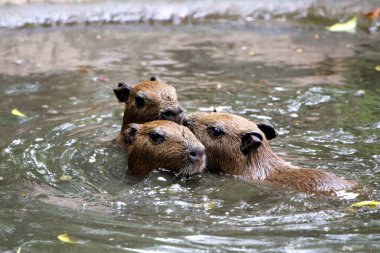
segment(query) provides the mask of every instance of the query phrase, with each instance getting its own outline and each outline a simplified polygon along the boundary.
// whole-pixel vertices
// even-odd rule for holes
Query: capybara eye
[[[156,144],[161,144],[164,140],[164,136],[156,132],[150,132],[149,134],[149,138]]]
[[[153,76],[150,78],[150,81],[159,81],[160,80],[159,76],[155,76],[157,75]]]
[[[217,137],[223,135],[224,133],[224,131],[217,127],[209,127],[208,130],[209,135],[213,137]]]
[[[143,98],[142,97],[137,95],[136,97],[135,95],[135,101],[137,106],[139,107],[143,107],[145,106],[145,102]]]
[[[162,113],[164,116],[169,117],[174,113],[171,111],[166,111]]]

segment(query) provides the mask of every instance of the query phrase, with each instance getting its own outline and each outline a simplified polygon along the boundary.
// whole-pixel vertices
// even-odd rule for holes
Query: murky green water
[[[373,68],[380,63],[380,39],[378,33],[368,34],[363,31],[353,34],[329,33],[321,26],[275,22],[248,22],[232,21],[187,25],[112,25],[58,28],[43,28],[2,31],[0,43],[0,178],[0,252],[13,252],[20,248],[24,252],[218,252],[230,251],[273,252],[378,252],[380,248],[380,213],[378,209],[353,212],[347,208],[351,203],[366,199],[380,200],[380,73]],[[281,135],[271,142],[274,150],[287,160],[297,165],[322,169],[361,183],[369,190],[355,199],[315,196],[248,184],[229,177],[206,173],[189,179],[177,179],[162,172],[154,172],[149,178],[139,181],[125,174],[127,159],[124,153],[101,139],[119,131],[123,106],[116,101],[112,89],[120,80],[132,83],[149,78],[153,74],[159,74],[161,78],[176,87],[180,100],[187,112],[217,109],[242,115],[255,121],[269,121],[277,127]],[[76,240],[76,244],[64,244],[56,238],[66,232]],[[28,116],[23,118],[9,114],[14,107]],[[71,175],[72,181],[60,181],[62,175]],[[105,83],[96,79],[104,74]]]

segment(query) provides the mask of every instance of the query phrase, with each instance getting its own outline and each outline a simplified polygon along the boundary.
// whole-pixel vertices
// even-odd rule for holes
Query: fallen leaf
[[[84,65],[80,65],[76,67],[76,71],[79,73],[87,73],[91,70],[91,66]]]
[[[69,175],[64,175],[62,176],[61,176],[59,180],[65,182],[67,181],[71,181],[72,179],[73,178]]]
[[[375,70],[380,72],[380,65],[378,65],[374,68]]]
[[[371,208],[375,208],[380,205],[380,202],[376,201],[363,201],[355,203],[350,206],[352,208],[358,208],[366,206]]]
[[[337,23],[331,26],[325,28],[328,30],[334,32],[349,32],[354,33],[357,25],[358,16],[354,16],[353,18],[348,21],[344,23]]]
[[[63,242],[72,244],[76,242],[74,241],[70,238],[66,232],[65,233],[57,236],[58,239]]]
[[[205,203],[203,206],[204,208],[208,210],[211,209],[215,209],[217,207],[216,203],[212,202],[208,202],[210,203]]]
[[[102,75],[100,75],[97,79],[97,81],[104,82],[106,82],[106,78]]]
[[[11,110],[11,114],[17,116],[22,117],[26,117],[26,115],[19,111],[19,110],[15,108]]]
[[[363,15],[365,16],[369,19],[373,21],[377,19],[380,15],[380,7],[378,8],[377,8],[373,10],[372,11],[365,14]]]

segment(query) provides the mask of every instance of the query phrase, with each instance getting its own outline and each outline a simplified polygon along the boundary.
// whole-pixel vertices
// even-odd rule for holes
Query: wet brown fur
[[[199,173],[204,169],[206,160],[205,149],[201,142],[197,139],[191,131],[185,127],[177,124],[171,121],[160,120],[149,122],[142,124],[133,124],[122,133],[124,139],[123,146],[127,151],[128,155],[128,169],[131,174],[135,176],[143,177],[149,174],[152,170],[162,168],[181,175],[190,175]],[[150,139],[149,134],[153,131],[164,135],[164,139],[162,143],[156,144]],[[193,151],[198,152],[200,157],[195,161],[189,160],[189,153]],[[136,133],[132,133],[137,129]]]
[[[121,131],[122,133],[130,123],[143,123],[151,121],[161,119],[160,114],[167,110],[171,110],[175,111],[182,110],[182,108],[177,99],[176,89],[172,86],[160,81],[146,81],[136,84],[130,86],[130,94],[125,102],[125,106]],[[135,102],[135,96],[138,95],[143,97],[146,105],[142,108],[138,107]],[[121,134],[120,133],[116,140],[116,141],[120,145],[123,141]]]
[[[257,124],[239,116],[225,113],[195,113],[186,118],[186,124],[196,136],[206,147],[207,163],[213,169],[225,174],[235,175],[252,180],[271,183],[278,185],[290,186],[295,189],[303,192],[320,193],[329,193],[341,190],[349,189],[356,185],[332,174],[318,169],[305,169],[294,166],[286,162],[272,151],[266,138],[264,133],[258,128]],[[256,149],[247,154],[243,154],[241,150],[241,135],[247,132],[256,132],[262,135],[263,139],[261,145]],[[223,130],[225,134],[217,137],[211,136],[208,131],[208,127],[214,127],[216,126]]]

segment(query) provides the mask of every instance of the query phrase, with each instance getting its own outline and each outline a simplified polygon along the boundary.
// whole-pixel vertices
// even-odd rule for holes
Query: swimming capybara
[[[207,163],[212,169],[222,173],[239,176],[250,180],[281,185],[288,186],[300,191],[314,193],[331,193],[336,191],[349,189],[356,185],[332,174],[318,169],[305,169],[294,166],[286,162],[272,151],[267,141],[276,137],[276,131],[269,123],[261,123],[257,124],[242,117],[236,115],[225,113],[193,113],[186,118],[184,123],[206,147]]]
[[[152,170],[161,168],[182,176],[186,176],[199,173],[204,169],[206,160],[205,149],[204,145],[200,142],[188,128],[170,121],[164,120],[158,120],[140,124],[132,123],[122,132],[123,140],[123,147],[127,150],[128,156],[128,170],[133,176],[143,177],[149,174]]]
[[[160,81],[158,77],[153,76],[149,81],[145,81],[134,85],[130,85],[120,82],[114,92],[119,102],[125,103],[125,106],[121,131],[122,133],[127,127],[129,123],[143,123],[160,119],[173,121],[181,125],[184,115],[183,110],[177,99],[176,91],[174,87],[165,83]],[[121,145],[122,141],[120,133],[116,140],[117,143]]]

